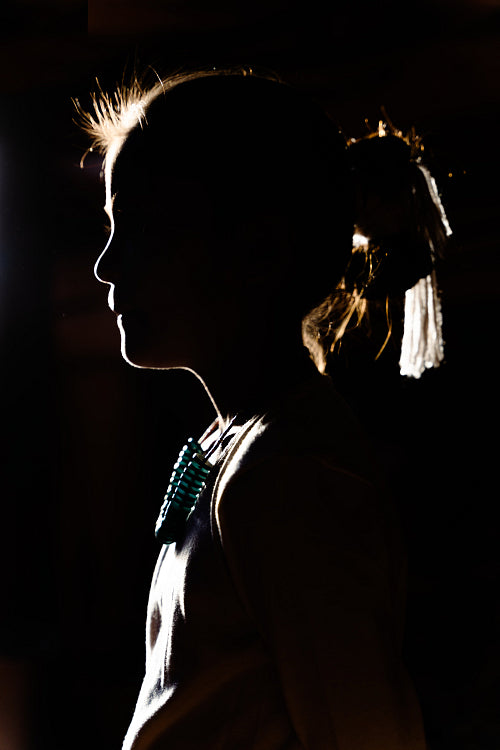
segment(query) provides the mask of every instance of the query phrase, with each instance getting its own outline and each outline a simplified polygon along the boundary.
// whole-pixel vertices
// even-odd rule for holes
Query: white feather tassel
[[[421,279],[410,289],[405,292],[404,328],[400,361],[400,374],[416,378],[420,378],[425,369],[439,366],[444,357],[444,347],[442,333],[442,314],[435,269],[429,275]]]
[[[435,269],[430,274],[420,280],[405,293],[404,326],[400,362],[400,374],[416,378],[420,378],[425,369],[439,366],[444,358],[444,346],[442,332],[442,316],[441,305]],[[438,218],[429,234],[428,239],[431,257],[435,260],[446,240],[452,233],[433,177],[425,167],[419,165],[420,170],[424,176],[429,193],[438,213]]]

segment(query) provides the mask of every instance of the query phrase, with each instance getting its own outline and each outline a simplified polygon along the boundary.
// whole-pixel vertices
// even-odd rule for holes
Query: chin
[[[121,349],[121,354],[124,360],[130,365],[136,368],[145,369],[168,369],[169,365],[164,363],[160,358],[154,356],[154,354],[149,348],[142,346],[134,346],[122,336]]]
[[[130,365],[136,368],[146,369],[162,367],[154,353],[154,348],[148,344],[147,330],[142,326],[137,330],[138,327],[135,320],[128,315],[125,327],[122,316],[119,316],[118,323],[121,339],[121,354],[124,360]]]
[[[132,355],[128,353],[127,349],[124,343],[122,342],[121,350],[121,354],[126,363],[136,368],[148,368],[148,365],[139,360]]]
[[[127,316],[126,326],[121,318],[118,322],[121,338],[121,353],[124,360],[133,367],[143,369],[191,369],[191,363],[180,345],[182,341],[176,337],[172,340],[165,335],[165,330],[152,327]]]
[[[179,369],[189,369],[191,368],[182,361],[178,361],[169,354],[162,352],[156,351],[154,347],[147,346],[144,341],[131,343],[130,338],[122,335],[121,346],[121,354],[124,360],[130,365],[139,369],[156,369],[160,370]]]

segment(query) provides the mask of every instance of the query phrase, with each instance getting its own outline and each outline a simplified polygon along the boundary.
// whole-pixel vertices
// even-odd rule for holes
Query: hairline
[[[250,66],[232,66],[232,67],[201,69],[173,73],[162,79],[160,77],[152,86],[144,87],[137,75],[133,76],[131,83],[118,86],[112,96],[103,92],[98,83],[98,92],[92,95],[93,111],[84,112],[77,101],[75,103],[83,130],[90,136],[91,143],[90,150],[96,149],[103,157],[102,170],[105,186],[105,212],[111,215],[113,206],[112,183],[113,170],[118,157],[131,132],[147,123],[147,112],[151,104],[160,96],[186,82],[203,78],[232,75],[243,77],[254,74]],[[274,73],[259,73],[258,77],[280,82],[279,76]]]

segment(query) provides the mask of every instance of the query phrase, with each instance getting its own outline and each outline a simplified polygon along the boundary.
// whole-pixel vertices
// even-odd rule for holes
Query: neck
[[[225,367],[222,362],[216,369],[202,373],[196,373],[204,386],[218,416],[221,426],[227,425],[233,418],[244,419],[265,411],[295,385],[310,377],[317,371],[305,348],[301,344],[287,354],[286,358],[282,356],[262,361],[260,357],[245,356],[245,362],[235,362],[232,356],[230,366]]]

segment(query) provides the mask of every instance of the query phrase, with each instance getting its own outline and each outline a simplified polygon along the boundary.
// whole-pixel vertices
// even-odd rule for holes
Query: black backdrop
[[[496,528],[497,334],[498,243],[497,239],[500,9],[494,2],[355,3],[348,6],[273,2],[233,6],[220,0],[207,8],[195,0],[184,3],[107,0],[87,6],[79,0],[43,2],[23,0],[1,10],[0,149],[0,313],[2,450],[0,548],[0,748],[118,748],[130,717],[143,666],[143,626],[149,578],[158,549],[151,532],[174,459],[187,434],[200,432],[212,416],[195,384],[171,373],[168,389],[163,374],[129,369],[120,359],[114,319],[106,307],[106,291],[92,277],[92,266],[104,240],[99,163],[91,156],[78,168],[87,144],[72,122],[72,96],[87,104],[97,76],[105,89],[120,79],[125,66],[152,64],[161,74],[183,65],[243,62],[267,66],[318,96],[349,135],[362,135],[366,117],[375,125],[383,104],[398,128],[416,127],[425,137],[425,152],[438,182],[454,235],[441,276],[447,347],[445,366],[416,383],[396,378],[391,348],[377,366],[350,367],[341,385],[373,434],[398,494],[410,554],[406,658],[422,702],[431,750],[492,750],[500,746],[499,683],[498,533]]]

